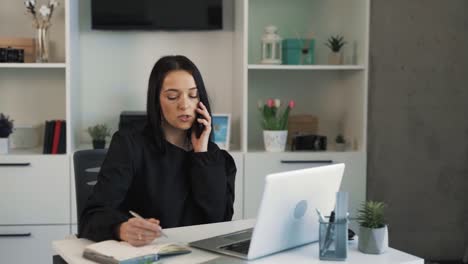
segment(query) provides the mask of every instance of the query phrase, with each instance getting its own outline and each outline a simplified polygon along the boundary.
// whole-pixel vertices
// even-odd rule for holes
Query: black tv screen
[[[222,29],[222,0],[92,0],[92,29],[115,30],[130,30],[134,29],[139,30],[213,30]]]

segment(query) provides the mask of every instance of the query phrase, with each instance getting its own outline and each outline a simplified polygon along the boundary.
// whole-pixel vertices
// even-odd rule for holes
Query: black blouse
[[[164,140],[165,152],[157,148],[151,136],[144,132],[134,132],[128,133],[116,132],[113,136],[107,155],[101,167],[97,182],[80,219],[80,237],[86,238],[96,241],[111,239],[118,239],[116,232],[117,226],[130,218],[128,211],[132,210],[147,218],[155,218],[160,220],[161,227],[165,228],[218,222],[231,220],[233,213],[234,191],[236,168],[233,158],[225,151],[218,148],[218,146],[210,141],[207,152],[196,153],[192,151],[186,151]]]

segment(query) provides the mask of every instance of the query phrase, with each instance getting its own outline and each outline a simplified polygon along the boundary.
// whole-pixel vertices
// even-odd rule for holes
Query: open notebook
[[[103,264],[132,264],[151,263],[158,260],[160,257],[181,254],[190,253],[191,251],[188,247],[177,244],[171,243],[160,244],[156,243],[141,247],[135,247],[125,242],[121,242],[113,240],[108,240],[102,242],[91,244],[86,247],[83,253],[83,257]]]

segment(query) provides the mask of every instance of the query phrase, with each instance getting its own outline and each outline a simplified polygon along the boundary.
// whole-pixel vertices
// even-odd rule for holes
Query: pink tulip
[[[291,109],[295,107],[295,101],[294,100],[290,100],[288,106],[290,107],[288,108],[292,108]]]
[[[272,99],[268,99],[267,102],[267,106],[270,108],[274,107],[274,100]]]

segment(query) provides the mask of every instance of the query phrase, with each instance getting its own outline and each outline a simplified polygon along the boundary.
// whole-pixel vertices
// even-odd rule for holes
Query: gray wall
[[[371,64],[369,92],[368,199],[384,200],[389,204],[388,215],[391,246],[428,259],[460,259],[468,242],[468,50],[468,1],[464,0],[372,0],[371,13]]]

